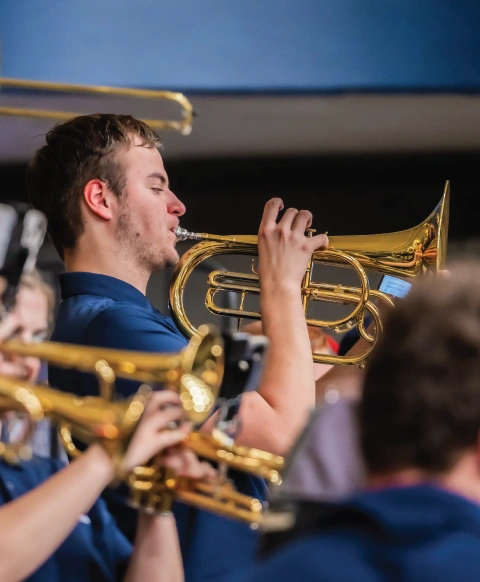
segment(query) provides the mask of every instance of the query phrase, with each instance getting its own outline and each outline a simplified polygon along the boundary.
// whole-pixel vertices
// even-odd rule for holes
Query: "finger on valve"
[[[288,208],[284,213],[277,225],[279,229],[283,229],[287,231],[293,230],[292,229],[293,224],[299,213],[298,209],[292,208]]]
[[[151,394],[148,402],[145,408],[144,416],[148,416],[155,415],[159,410],[163,411],[172,408],[176,408],[181,409],[181,401],[178,394],[170,390],[162,390],[158,391],[155,391]]]
[[[185,418],[185,412],[182,407],[176,406],[172,406],[163,410],[157,410],[155,414],[149,417],[152,424],[153,430],[158,431],[168,430],[172,431],[177,430],[181,427]]]
[[[327,235],[325,233],[321,233],[321,234],[316,235],[308,239],[309,244],[311,244],[311,250],[312,252],[318,249],[324,248],[328,248],[329,244],[329,240]]]
[[[211,480],[216,478],[217,474],[216,470],[208,463],[204,462],[200,462],[195,453],[181,446],[179,447],[173,447],[167,450],[163,456],[157,461],[162,465],[176,471],[179,476],[200,480]]]
[[[298,233],[303,235],[308,228],[312,225],[312,212],[305,210],[300,210],[295,217],[292,226],[292,230]]]
[[[147,426],[145,431],[136,431],[123,459],[122,466],[122,472],[129,472],[136,466],[142,465],[171,447],[179,444],[185,440],[185,433],[180,430],[174,430],[170,431],[166,430],[159,431],[155,430],[149,430]]]
[[[279,212],[284,208],[283,201],[279,198],[271,198],[265,205],[263,214],[262,219],[260,225],[260,232],[262,232],[266,227],[270,227],[276,224],[276,222]]]

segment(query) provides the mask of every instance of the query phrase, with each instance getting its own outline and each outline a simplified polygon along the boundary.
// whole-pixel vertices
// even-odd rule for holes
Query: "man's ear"
[[[98,179],[92,179],[86,185],[83,194],[84,200],[89,210],[99,217],[105,220],[111,220],[113,216],[112,211],[112,203],[115,196],[107,186],[106,183]]]

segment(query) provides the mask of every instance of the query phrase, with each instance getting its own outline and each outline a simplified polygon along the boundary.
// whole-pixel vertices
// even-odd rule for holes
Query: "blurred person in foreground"
[[[114,479],[114,462],[100,444],[91,444],[85,453],[66,467],[57,460],[34,456],[31,460],[12,465],[0,457],[0,581],[15,582],[21,579],[31,582],[117,582],[169,581],[180,582],[183,578],[175,522],[172,515],[140,515],[134,545],[130,544],[120,531],[98,495]],[[177,470],[179,474],[201,479],[211,479],[215,473],[209,465],[199,462],[194,455],[180,446],[189,427],[182,423],[177,430],[166,430],[170,423],[182,421],[183,415],[178,396],[169,391],[152,395],[123,459],[121,469],[126,472],[163,452],[157,462]],[[0,321],[0,350],[2,340],[18,337],[27,342],[46,335],[48,327],[48,291],[36,275],[22,280],[13,312]],[[16,357],[6,359],[0,352],[0,376],[16,377],[20,381],[34,381],[40,369],[40,362],[35,358]]]
[[[453,268],[450,277],[431,278],[420,281],[390,315],[386,323],[384,336],[368,366],[359,408],[360,440],[367,473],[365,489],[342,502],[318,505],[318,519],[310,519],[310,526],[301,537],[284,546],[240,579],[252,582],[267,580],[308,582],[316,580],[369,582],[392,579],[413,582],[425,580],[475,582],[480,571],[480,319],[480,265],[472,264]]]
[[[14,316],[9,320],[17,322],[15,328],[11,330],[11,338],[27,343],[43,341],[47,339],[53,325],[55,298],[53,290],[43,279],[38,270],[34,270],[30,273],[22,275],[16,292],[14,308]],[[28,357],[4,356],[0,355],[2,362],[2,373],[6,375],[11,374],[28,381],[46,381],[46,366],[42,366],[37,358]],[[50,447],[49,438],[49,422],[45,420],[39,423],[33,436],[32,449],[44,456],[49,456]],[[25,424],[17,419],[14,413],[5,413],[0,420],[2,432],[2,438],[19,438],[24,431]],[[0,275],[0,305],[2,296],[7,286],[7,280]]]
[[[14,315],[9,321],[15,321],[16,325],[11,331],[11,337],[27,343],[43,341],[47,339],[53,322],[55,298],[53,290],[44,281],[38,271],[34,271],[30,274],[22,276],[15,299]],[[36,358],[29,358],[3,357],[3,374],[7,375],[11,373],[26,380],[36,380],[40,372],[40,361]],[[6,280],[0,276],[0,298],[6,286]]]

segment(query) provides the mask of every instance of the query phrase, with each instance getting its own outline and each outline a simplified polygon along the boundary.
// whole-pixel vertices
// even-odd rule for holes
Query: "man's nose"
[[[170,197],[168,203],[168,212],[177,216],[181,216],[186,213],[186,208],[184,204],[180,201],[174,193],[170,191]]]

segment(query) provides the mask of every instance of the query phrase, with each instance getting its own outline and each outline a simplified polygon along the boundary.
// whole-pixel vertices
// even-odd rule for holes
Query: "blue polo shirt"
[[[132,549],[131,545],[120,531],[105,506],[103,500],[98,500],[87,514],[82,516],[73,530],[52,556],[45,561],[36,572],[26,579],[29,582],[111,582],[123,580],[125,571]],[[64,466],[58,461],[35,456],[32,460],[12,466],[0,459],[0,505],[3,505],[27,493],[45,481]],[[45,522],[45,531],[49,530],[49,523]]]
[[[163,353],[180,351],[187,345],[187,341],[176,327],[172,319],[164,315],[154,308],[144,294],[130,284],[116,278],[92,273],[75,272],[60,275],[60,283],[62,300],[51,341],[121,349]],[[79,373],[49,366],[49,380],[52,386],[84,396],[98,395],[98,382],[93,374]],[[116,383],[116,392],[126,396],[133,394],[141,383],[119,378]]]
[[[52,341],[121,349],[163,353],[180,351],[188,343],[175,326],[173,320],[156,310],[142,293],[124,281],[108,276],[90,273],[76,272],[60,275],[62,299]],[[256,550],[257,534],[248,525],[191,508],[179,503],[174,506],[187,582],[210,582],[223,580],[225,576],[253,561]],[[50,367],[49,380],[52,386],[82,395],[98,395],[98,383],[93,375]],[[133,540],[136,524],[136,512],[125,505],[126,490],[105,491],[105,499],[120,528],[129,539]],[[264,481],[246,474],[232,471],[231,476],[238,490],[245,494],[265,499],[266,490]],[[138,389],[139,383],[126,380],[118,380],[115,389],[126,397]]]
[[[295,539],[248,572],[227,578],[225,582],[262,582],[271,580],[277,582],[315,582],[319,581],[338,582],[427,582],[477,582],[480,574],[480,506],[465,498],[432,485],[409,486],[362,493],[329,508],[320,508],[318,521],[303,538]]]

